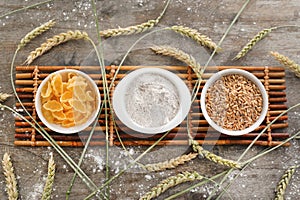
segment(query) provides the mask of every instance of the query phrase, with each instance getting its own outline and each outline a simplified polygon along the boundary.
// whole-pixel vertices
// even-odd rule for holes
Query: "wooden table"
[[[221,46],[223,51],[214,57],[210,65],[261,66],[274,66],[279,64],[270,56],[269,51],[277,51],[291,58],[299,63],[299,28],[284,28],[276,30],[255,46],[246,57],[236,61],[231,61],[235,54],[260,30],[276,26],[291,25],[300,25],[300,5],[298,0],[286,1],[276,1],[258,0],[251,1],[232,28]],[[53,2],[12,14],[0,19],[0,81],[0,92],[12,93],[12,89],[9,76],[12,57],[18,43],[22,37],[34,28],[51,19],[55,19],[57,23],[53,29],[35,39],[19,52],[15,64],[19,65],[23,63],[29,53],[48,38],[55,34],[77,29],[86,31],[95,42],[97,37],[91,3],[87,1],[66,2],[53,0]],[[21,199],[40,199],[47,171],[47,162],[49,155],[53,152],[57,168],[54,186],[53,199],[65,199],[65,194],[74,172],[61,157],[51,147],[24,147],[14,146],[14,117],[9,111],[0,111],[0,157],[6,152],[10,152],[18,179],[18,183]],[[251,163],[232,184],[222,199],[270,199],[274,197],[274,188],[287,167],[299,164],[299,141],[293,140],[290,147],[282,147]],[[192,0],[186,1],[173,0],[170,4],[158,27],[163,27],[175,25],[182,25],[197,29],[217,42],[221,39],[225,31],[241,7],[244,2],[231,0],[221,1]],[[197,170],[201,175],[212,176],[227,169],[204,159],[196,159],[175,169],[157,173],[142,172],[136,168],[130,169],[111,183],[111,199],[136,199],[165,178],[180,172]],[[105,29],[133,25],[145,22],[150,19],[155,19],[163,9],[163,2],[142,0],[132,1],[110,1],[104,0],[96,3],[100,29]],[[209,56],[210,51],[191,43],[181,42],[171,34],[167,33],[163,36],[149,38],[150,43],[143,44],[133,51],[125,62],[129,65],[158,65],[162,63],[177,65],[183,64],[172,59],[165,58],[154,55],[146,46],[153,43],[166,41],[170,44],[182,48],[196,57],[203,65]],[[96,64],[91,53],[93,49],[87,41],[72,41],[54,48],[48,53],[34,61],[33,65],[77,65]],[[89,147],[82,168],[98,186],[103,183],[105,176],[105,147]],[[104,40],[104,46],[108,53],[105,56],[107,64],[118,64],[124,52],[140,35],[129,37],[122,37]],[[141,160],[142,164],[163,161],[190,151],[187,146],[168,146],[156,148]],[[129,158],[120,147],[109,148],[110,175],[113,176],[125,167]],[[287,71],[286,78],[288,106],[294,105],[300,101],[299,86],[299,81],[292,72]],[[246,146],[231,145],[233,146],[215,146],[211,151],[226,158],[236,160],[246,148]],[[204,185],[178,198],[179,199],[205,199],[213,189],[213,185]],[[25,2],[18,0],[12,2],[0,1],[0,15],[39,1]],[[297,169],[287,190],[286,197],[292,199],[299,197],[300,181],[300,174]],[[299,131],[300,108],[289,111],[289,127],[285,130],[292,134]],[[90,192],[83,182],[77,178],[70,199],[84,199]],[[63,148],[77,163],[83,148],[69,148]],[[169,190],[158,199],[163,199],[193,184],[189,183]],[[148,147],[128,147],[130,154],[135,157],[141,154]],[[4,177],[1,168],[0,183],[0,196],[2,200],[6,198]],[[252,157],[267,148],[254,146],[245,159]],[[4,103],[13,107],[15,103],[14,97]],[[234,176],[230,175],[229,180]]]

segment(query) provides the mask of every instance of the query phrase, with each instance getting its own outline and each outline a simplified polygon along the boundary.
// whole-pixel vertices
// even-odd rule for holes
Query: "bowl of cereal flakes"
[[[87,128],[95,119],[99,111],[101,99],[98,88],[94,80],[90,78],[87,74],[77,70],[69,69],[63,69],[50,74],[42,81],[37,91],[35,101],[35,105],[38,116],[43,123],[45,125],[52,130],[60,133],[69,134],[79,132]]]
[[[203,115],[209,124],[216,130],[225,134],[234,136],[246,134],[256,129],[263,121],[267,113],[268,107],[268,95],[261,81],[254,75],[244,70],[236,69],[227,69],[216,73],[207,81],[202,90],[200,103]]]

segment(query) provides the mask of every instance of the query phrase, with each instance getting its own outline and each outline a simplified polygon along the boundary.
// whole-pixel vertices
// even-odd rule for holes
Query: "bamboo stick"
[[[39,66],[38,69],[42,71],[54,71],[64,69],[75,69],[80,70],[78,69],[91,70],[99,70],[101,66]],[[209,66],[205,69],[208,71],[212,70],[214,71],[227,69],[234,68],[241,69],[249,71],[263,71],[265,68],[265,66]],[[127,70],[125,71],[133,70],[141,68],[148,67],[163,68],[172,70],[186,70],[187,66],[121,66],[120,70]],[[16,70],[19,71],[32,71],[36,67],[34,66],[16,66]],[[280,66],[269,66],[268,69],[270,71],[284,71],[284,68]],[[111,66],[106,66],[106,69],[109,70],[111,69]],[[113,67],[116,68],[118,67]]]
[[[233,68],[246,70],[249,71],[262,71],[266,68],[263,66],[208,66],[206,69],[206,71],[219,71],[221,70]],[[162,68],[166,67],[171,69],[180,70],[186,70],[186,67],[188,66],[150,66],[153,67],[158,68]],[[124,70],[128,71],[138,69],[144,67],[150,67],[148,66],[121,66],[120,70]],[[284,68],[282,67],[269,67],[269,70],[272,71],[284,71]],[[109,70],[110,68],[110,66],[105,67]]]
[[[23,133],[30,132],[34,129],[31,127],[24,127],[18,128],[19,127],[15,128],[15,130],[16,133]],[[193,127],[191,128],[195,133],[200,132],[205,132],[209,130],[209,127],[207,126],[202,126],[200,127]],[[284,128],[288,127],[288,123],[279,123],[275,124],[272,124],[270,128],[273,129],[277,129]],[[188,132],[187,131],[186,127],[176,127],[170,131],[171,133],[186,132]],[[119,126],[118,128],[117,126],[118,131],[131,132],[129,131],[133,131],[127,127],[123,126]],[[105,126],[96,126],[95,131],[103,131],[105,130]],[[267,125],[262,125],[255,129],[255,131],[259,131],[265,128],[266,126]],[[49,132],[52,132],[49,128],[45,127],[45,130]],[[91,130],[91,127],[89,127],[82,132]]]
[[[284,96],[285,98],[286,94],[285,92],[272,91],[268,91],[269,96]]]
[[[208,122],[206,120],[202,120],[192,119],[191,122],[191,124],[196,126],[201,125],[208,125]],[[30,127],[31,125],[29,123],[22,121],[16,121],[15,124],[16,127]],[[282,116],[277,120],[279,121],[283,121],[288,119],[288,118],[287,114],[286,116]],[[180,125],[183,126],[185,126],[187,122],[185,119]],[[102,115],[102,119],[101,117],[100,121],[104,121],[105,116]],[[277,117],[275,116],[271,117],[270,116],[270,120],[273,120]],[[116,123],[118,124],[122,123],[118,120],[116,120]],[[37,122],[41,125],[43,125],[43,123],[41,122]],[[122,126],[124,126],[123,124]]]
[[[20,73],[16,74],[16,79],[31,79],[32,77],[32,73],[23,73],[19,74]],[[285,79],[271,79],[267,81],[272,84],[283,84],[285,83]],[[101,79],[101,74],[88,74],[91,78],[97,80]],[[44,74],[39,74],[39,78],[42,79],[46,78],[49,74],[47,73],[42,73]],[[205,78],[209,78],[212,74],[203,73],[206,74],[202,77]],[[175,73],[177,74],[181,77],[183,78],[186,77],[187,74],[181,74]],[[120,74],[116,77],[121,78],[122,78],[127,75],[125,74]],[[258,79],[263,83],[266,81],[263,79]],[[197,77],[198,76],[192,75],[192,78],[196,79]],[[202,83],[206,83],[208,81],[206,80],[202,80]],[[259,77],[262,77],[263,74],[261,73],[259,73]],[[192,82],[194,83],[197,81],[195,80]],[[111,77],[110,76],[109,73],[107,76]]]
[[[16,75],[16,79],[28,79],[32,78],[32,73],[17,73]],[[101,79],[101,75],[99,71],[99,74],[86,74],[88,75],[93,79]],[[43,74],[39,74],[39,78],[41,79],[45,79],[49,74],[50,73],[41,73]],[[108,74],[107,76],[109,76]]]
[[[244,138],[255,138],[260,133],[249,133],[244,135],[232,137],[227,135],[221,134],[217,132],[209,132],[209,134],[205,133],[199,133],[192,135],[196,139],[208,139],[229,138],[233,139]],[[53,134],[51,135],[53,139],[58,140],[66,141],[83,140],[88,138],[90,134],[86,133],[81,133],[80,136],[77,134],[67,135],[57,134]],[[145,138],[145,136],[149,136],[149,140],[161,138],[161,134],[150,135],[138,133],[134,134],[126,134],[120,133],[122,140],[133,139],[140,140]],[[164,139],[173,138],[177,140],[180,139],[188,139],[187,133],[169,133]],[[285,139],[289,137],[289,133],[272,133],[272,137],[274,138],[281,139]],[[16,133],[14,138],[23,139],[31,139],[31,134],[28,134]],[[97,135],[93,135],[92,139],[94,140],[105,139],[105,134],[95,134]],[[41,135],[37,134],[36,137],[37,140],[44,140],[44,139]],[[268,134],[263,134],[259,137],[262,138],[268,138]]]
[[[252,143],[252,140],[211,140],[213,141],[205,140],[197,140],[197,142],[201,145],[205,144],[206,145],[248,145]],[[123,144],[127,146],[149,146],[155,143],[155,141],[123,141]],[[169,140],[164,140],[160,142],[159,143],[158,145],[166,146],[167,145],[188,145],[188,141],[180,140],[173,140],[167,141]],[[272,142],[264,141],[257,141],[256,140],[255,145],[264,146],[274,146],[278,145],[282,143],[281,141],[270,141]],[[120,145],[120,142],[116,141],[113,143],[118,146]],[[286,143],[282,146],[290,146],[290,143]]]
[[[207,145],[237,145],[235,144],[242,145],[247,145],[251,144],[252,140],[222,140],[212,141],[204,140],[206,141],[201,140],[197,140],[198,143],[202,145],[204,144]],[[46,141],[34,141],[36,142],[28,141],[14,141],[14,144],[18,146],[50,146],[50,144]],[[155,143],[157,141],[123,141],[123,144],[127,146],[149,146]],[[158,146],[175,145],[188,145],[188,141],[180,140],[166,140],[162,141],[157,144]],[[58,145],[68,147],[83,147],[83,143],[79,141],[57,141]],[[256,140],[255,145],[264,146],[275,146],[283,143],[280,141],[270,141],[272,142],[264,141],[257,141]],[[91,141],[89,146],[101,146],[105,145],[105,141]],[[114,141],[114,145],[116,145],[120,146],[120,142],[116,141]],[[284,147],[290,146],[290,143],[286,143],[282,146],[286,146]]]

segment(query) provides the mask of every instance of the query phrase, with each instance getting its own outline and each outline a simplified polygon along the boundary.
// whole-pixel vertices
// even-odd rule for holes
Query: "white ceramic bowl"
[[[63,69],[50,74],[43,80],[38,88],[36,95],[35,102],[35,106],[37,114],[40,119],[47,127],[56,132],[62,133],[65,134],[69,134],[79,132],[83,130],[89,126],[95,119],[98,113],[100,108],[100,104],[101,100],[99,91],[97,86],[94,80],[91,78],[85,73],[78,70],[68,69]],[[84,123],[83,124],[77,125],[70,127],[63,127],[58,124],[50,123],[46,120],[42,113],[41,108],[41,90],[45,84],[49,81],[51,75],[56,74],[60,74],[71,73],[69,72],[73,72],[85,78],[90,85],[94,91],[96,99],[95,109],[88,120]]]
[[[190,109],[191,103],[191,95],[189,90],[184,81],[180,79],[177,75],[167,70],[162,69],[158,68],[141,68],[130,73],[125,76],[118,84],[115,89],[112,101],[114,110],[116,115],[122,123],[128,127],[133,130],[141,133],[152,134],[161,133],[172,129],[179,125],[183,121],[187,115]],[[131,89],[132,84],[137,80],[137,78],[143,75],[148,75],[147,74],[153,76],[158,75],[164,78],[173,84],[176,88],[179,100],[178,99],[179,104],[179,108],[177,113],[174,118],[167,123],[161,126],[151,127],[146,127],[139,124],[134,121],[130,116],[126,108],[126,92]]]
[[[222,133],[229,135],[236,136],[246,134],[256,129],[263,121],[267,113],[268,109],[268,96],[266,91],[263,85],[259,79],[257,77],[250,73],[244,70],[238,69],[227,69],[218,72],[211,77],[206,83],[203,88],[201,95],[201,101],[200,99],[201,109],[203,114],[208,123],[216,130]],[[206,95],[207,91],[214,82],[219,79],[223,76],[229,75],[232,74],[238,74],[243,76],[247,78],[257,85],[261,93],[263,102],[263,106],[262,111],[257,121],[249,127],[245,129],[236,131],[228,130],[223,128],[215,123],[209,116],[206,109],[205,100]]]

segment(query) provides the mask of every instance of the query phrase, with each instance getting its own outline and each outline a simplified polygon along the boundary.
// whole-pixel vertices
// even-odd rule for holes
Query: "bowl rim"
[[[99,90],[94,80],[85,73],[79,70],[71,69],[61,69],[63,70],[58,70],[52,73],[51,73],[42,81],[37,90],[35,100],[35,106],[37,114],[39,118],[43,123],[46,126],[50,129],[56,132],[64,134],[71,134],[79,132],[85,129],[95,120],[100,109],[101,99]],[[48,122],[44,117],[41,111],[41,104],[40,100],[41,94],[41,90],[45,84],[49,81],[50,77],[54,75],[55,74],[60,74],[67,73],[69,72],[73,72],[78,74],[84,77],[92,86],[95,92],[97,100],[96,104],[96,108],[91,115],[91,117],[84,123],[76,126],[66,128],[61,126],[60,125]]]
[[[261,82],[256,76],[249,72],[245,70],[239,69],[226,69],[216,73],[208,79],[202,90],[200,101],[201,106],[201,110],[203,114],[203,115],[209,124],[210,125],[216,130],[227,135],[236,136],[243,135],[248,133],[256,129],[263,121],[267,113],[268,109],[268,96],[267,92],[265,88]],[[259,89],[261,93],[263,102],[263,107],[260,115],[256,122],[249,127],[245,129],[236,131],[230,130],[225,129],[216,124],[209,116],[206,110],[205,99],[207,92],[208,88],[217,80],[224,76],[230,74],[238,74],[243,76],[247,78],[253,82]]]
[[[129,73],[119,82],[114,91],[112,102],[114,111],[116,115],[124,125],[135,131],[142,133],[149,134],[155,134],[164,132],[172,129],[180,124],[184,120],[188,113],[190,109],[191,103],[191,96],[190,91],[184,81],[174,73],[168,70],[159,68],[151,67],[142,67],[144,68],[137,69]],[[175,117],[168,123],[162,126],[154,127],[143,127],[132,120],[131,120],[129,115],[126,110],[125,99],[125,94],[129,86],[135,78],[143,74],[148,74],[146,73],[151,73],[158,74],[164,77],[170,81],[175,87],[177,89],[180,100],[180,106],[178,111]]]

